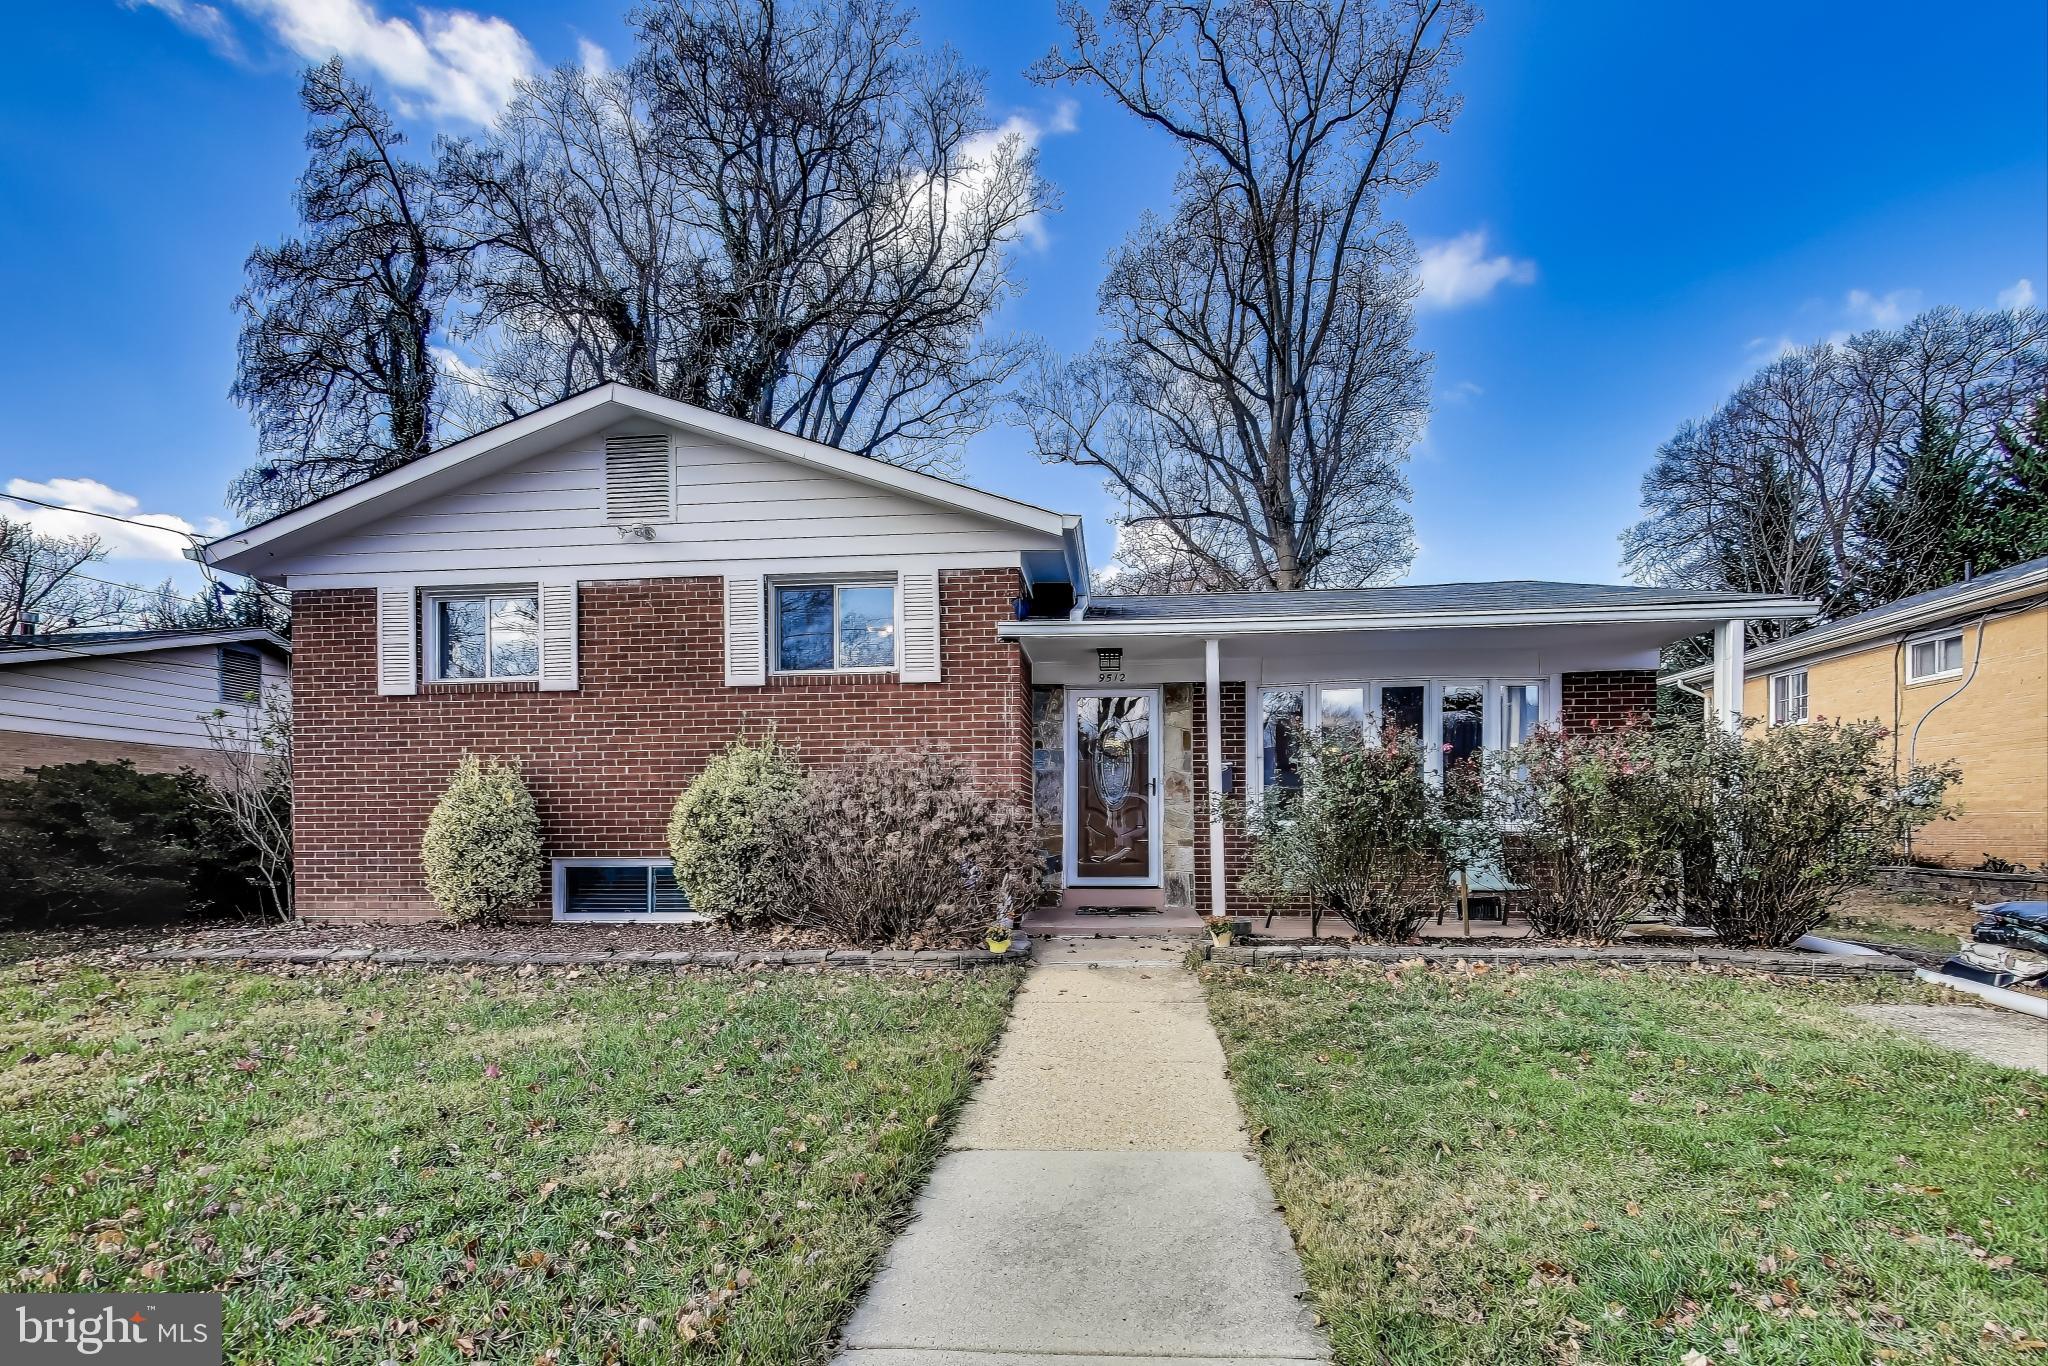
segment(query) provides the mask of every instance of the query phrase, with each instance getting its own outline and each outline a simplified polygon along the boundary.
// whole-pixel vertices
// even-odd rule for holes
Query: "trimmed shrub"
[[[1685,796],[1685,818],[1678,847],[1681,898],[1689,921],[1710,927],[1729,946],[1783,947],[1820,927],[1843,891],[1867,881],[1874,866],[1892,859],[1914,829],[1949,814],[1942,797],[1961,774],[1953,763],[1916,767],[1897,781],[1884,727],[1874,722],[1815,721],[1756,729],[1742,736],[1696,723],[1668,728],[1663,737],[1663,764]]]
[[[1304,731],[1296,748],[1299,788],[1268,793],[1244,813],[1253,848],[1241,888],[1255,898],[1305,898],[1310,908],[1312,935],[1319,935],[1322,915],[1334,910],[1365,938],[1396,942],[1407,939],[1427,917],[1447,904],[1450,894],[1448,870],[1474,825],[1485,822],[1485,812],[1476,804],[1459,803],[1455,813],[1448,809],[1441,789],[1428,778],[1414,740],[1390,729],[1376,748]]]
[[[208,802],[208,780],[189,770],[170,774],[141,772],[126,760],[115,763],[87,762],[46,766],[0,783],[0,919],[22,926],[131,921],[156,921],[187,915],[244,914],[260,909],[251,851]]]
[[[756,745],[737,740],[690,781],[675,803],[666,835],[677,881],[695,911],[739,924],[774,918],[790,897],[789,872],[777,857],[775,819],[801,799],[804,775],[792,752],[777,743],[772,733]]]
[[[774,865],[788,878],[788,897],[773,907],[773,919],[820,930],[854,944],[924,947],[977,942],[992,920],[1015,916],[1034,901],[1039,891],[1042,857],[1031,812],[1024,803],[983,791],[964,762],[948,753],[928,752],[870,752],[839,768],[809,773],[803,781],[801,800],[783,808],[775,818]]]
[[[456,924],[488,923],[500,919],[507,910],[530,904],[542,896],[544,856],[537,808],[515,762],[470,754],[464,755],[447,789],[429,816],[420,850],[428,888],[438,907]]]

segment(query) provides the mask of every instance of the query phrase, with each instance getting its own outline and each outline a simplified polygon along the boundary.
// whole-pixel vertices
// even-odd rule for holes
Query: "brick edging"
[[[1030,956],[1029,940],[1019,936],[1004,955],[981,950],[853,950],[849,949],[657,951],[653,950],[584,951],[451,951],[447,950],[340,948],[174,948],[145,950],[128,955],[131,961],[149,963],[223,964],[248,967],[371,964],[382,966],[538,968],[601,966],[647,969],[699,968],[733,970],[800,968],[882,972],[889,971],[975,970],[1028,964]]]
[[[1586,965],[1637,968],[1730,968],[1764,974],[1826,978],[1912,977],[1915,965],[1892,955],[1851,956],[1783,951],[1668,947],[1563,947],[1559,946],[1443,948],[1432,946],[1390,945],[1251,945],[1206,949],[1210,962],[1252,968],[1282,967],[1305,961],[1344,960],[1376,963],[1423,962],[1433,965],[1464,963],[1530,967]]]

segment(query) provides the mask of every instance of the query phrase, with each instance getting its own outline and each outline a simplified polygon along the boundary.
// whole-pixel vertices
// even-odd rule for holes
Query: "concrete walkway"
[[[1300,1265],[1265,1178],[1250,1154],[1198,984],[1181,962],[1188,940],[1042,939],[993,1067],[879,1275],[844,1332],[838,1366],[1263,1366],[1328,1360],[1328,1347],[1304,1305]]]
[[[2000,1066],[2048,1073],[2048,1022],[2005,1010],[1976,1006],[1876,1005],[1845,1006],[1846,1012],[1918,1037],[1934,1045],[1971,1055]]]

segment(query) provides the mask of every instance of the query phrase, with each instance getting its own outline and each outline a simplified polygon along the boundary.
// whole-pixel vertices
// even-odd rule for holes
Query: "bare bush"
[[[979,940],[983,927],[999,916],[1014,916],[1036,900],[1042,859],[1031,812],[1022,802],[981,789],[963,760],[942,752],[871,752],[837,768],[813,771],[806,777],[802,798],[785,809],[776,825],[777,861],[787,876],[788,894],[770,916],[862,945],[926,946]]]

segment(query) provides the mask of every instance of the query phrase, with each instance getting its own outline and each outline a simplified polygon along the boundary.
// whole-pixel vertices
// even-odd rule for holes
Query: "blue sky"
[[[1413,581],[1519,577],[1618,580],[1617,534],[1635,517],[1638,481],[1657,444],[1684,418],[1705,413],[1776,348],[1902,317],[1936,302],[1980,308],[2048,292],[2048,7],[2022,0],[1971,7],[1967,24],[1917,5],[1525,3],[1496,3],[1471,41],[1459,77],[1465,111],[1434,147],[1441,175],[1395,208],[1432,264],[1419,337],[1436,356],[1434,415],[1411,468],[1420,552]],[[246,252],[290,229],[289,191],[303,160],[296,70],[335,49],[398,108],[416,139],[474,130],[523,63],[575,61],[586,43],[625,53],[624,3],[485,0],[466,8],[334,0],[73,0],[18,9],[0,57],[0,284],[10,323],[0,334],[0,487],[54,486],[59,499],[204,531],[222,529],[224,484],[253,457],[252,429],[226,396],[234,365],[233,298]],[[1020,72],[1056,38],[1051,0],[925,3],[920,32],[987,70],[995,113],[1039,132],[1043,170],[1065,203],[1020,263],[1027,290],[1000,321],[1071,352],[1090,341],[1102,260],[1144,210],[1166,205],[1177,160],[1170,146],[1091,96],[1034,88]],[[997,427],[970,448],[966,477],[983,487],[1089,515],[1092,558],[1111,559],[1110,502],[1090,473],[1038,466],[1022,433]],[[151,583],[174,566],[178,537],[98,525],[118,539],[114,577]]]

